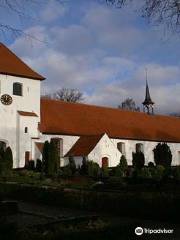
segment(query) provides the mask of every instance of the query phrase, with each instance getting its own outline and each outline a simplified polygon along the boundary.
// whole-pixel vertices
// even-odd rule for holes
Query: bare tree
[[[122,104],[118,106],[118,108],[131,111],[140,111],[140,107],[137,107],[135,102],[132,98],[128,98],[126,99],[121,103]]]
[[[51,94],[44,95],[44,97],[54,99],[60,100],[68,102],[79,102],[84,100],[83,95],[83,93],[76,89],[60,88],[62,89],[60,89],[55,92]]]
[[[21,21],[21,22],[25,19],[32,19],[31,11],[37,10],[38,9],[44,5],[48,3],[49,0],[0,0],[0,9],[8,13],[11,14],[11,13],[16,15],[17,16],[18,16]],[[27,38],[29,39],[41,41],[41,40],[32,35],[13,25],[5,24],[6,21],[1,22],[0,20],[0,38],[4,36],[5,38],[7,33],[8,33],[12,36],[11,37],[15,38],[22,35]],[[54,0],[57,2],[61,4],[63,4],[65,0]]]
[[[170,30],[176,31],[179,32],[180,28],[180,0],[144,0],[144,3],[142,9],[140,9],[141,13],[142,16],[148,19],[148,20],[157,24],[162,24]],[[133,1],[139,1],[137,0],[105,0],[106,4],[112,5],[119,8],[123,7],[126,4],[128,4]]]
[[[140,9],[141,15],[149,20],[158,24],[163,24],[171,30],[179,32],[180,28],[180,0],[144,0],[142,9]],[[42,5],[47,4],[49,0],[0,0],[0,9],[7,12],[15,14],[21,19],[21,21],[25,18],[31,18],[31,14],[28,14],[32,11],[30,10],[39,9]],[[26,37],[38,40],[40,40],[35,37],[23,31],[22,29],[16,28],[16,26],[5,24],[4,22],[0,22],[0,37],[7,34],[5,33],[9,32],[14,38],[20,35],[24,35]],[[138,2],[138,0],[96,0],[101,2],[105,2],[109,5],[116,6],[114,7],[122,8],[126,4],[131,4],[131,2],[136,1]],[[67,0],[54,0],[63,5]]]

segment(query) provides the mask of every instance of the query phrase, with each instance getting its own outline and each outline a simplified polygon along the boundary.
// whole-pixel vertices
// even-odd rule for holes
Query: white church
[[[28,66],[4,45],[0,42],[0,146],[5,147],[10,146],[13,153],[13,164],[14,168],[20,168],[25,166],[29,160],[36,160],[42,158],[42,150],[44,142],[53,138],[57,143],[59,147],[60,165],[63,166],[67,164],[69,157],[74,157],[76,165],[81,165],[83,157],[96,162],[101,166],[105,164],[110,167],[115,166],[119,163],[121,155],[125,155],[129,165],[132,165],[132,152],[140,150],[144,152],[146,163],[154,160],[153,150],[158,142],[166,142],[170,148],[173,156],[172,165],[180,165],[180,118],[153,114],[153,103],[149,93],[148,84],[146,87],[146,96],[143,104],[147,113],[126,111],[113,108],[96,106],[79,103],[71,103],[55,100],[40,97],[41,83],[45,78],[37,73]]]

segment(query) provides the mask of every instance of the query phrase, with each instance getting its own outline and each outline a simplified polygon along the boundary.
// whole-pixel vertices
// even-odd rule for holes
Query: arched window
[[[136,152],[144,152],[144,147],[142,143],[137,143],[136,146]]]
[[[24,132],[24,133],[28,133],[28,127],[25,127]]]
[[[17,82],[13,83],[13,95],[22,96],[22,85],[23,84]]]
[[[118,150],[124,155],[125,155],[125,143],[121,142],[118,142],[117,145]]]

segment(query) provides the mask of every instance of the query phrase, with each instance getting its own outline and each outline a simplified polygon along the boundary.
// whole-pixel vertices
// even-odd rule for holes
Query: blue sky
[[[29,40],[21,35],[14,39],[9,33],[5,36],[1,37],[1,41],[8,45],[16,54],[25,60],[28,64],[47,78],[47,80],[43,82],[42,93],[52,92],[61,87],[76,88],[84,92],[86,102],[93,104],[111,106],[115,107],[128,97],[132,97],[136,101],[139,106],[144,99],[145,85],[145,68],[148,68],[148,79],[151,95],[153,100],[156,104],[156,112],[161,113],[180,112],[180,83],[179,79],[180,75],[180,35],[171,33],[164,31],[163,26],[154,26],[141,17],[137,10],[137,3],[142,2],[135,0],[135,4],[122,9],[118,9],[102,4],[103,0],[66,0],[64,4],[59,4],[53,0],[42,1],[39,7],[33,5],[28,11],[25,7],[26,13],[29,17],[20,19],[15,15],[5,9],[0,9],[0,21],[21,28],[27,33],[40,40]]]

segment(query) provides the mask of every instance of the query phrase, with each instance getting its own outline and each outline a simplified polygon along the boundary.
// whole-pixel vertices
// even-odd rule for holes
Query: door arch
[[[109,165],[109,161],[108,157],[102,157],[102,169],[104,167],[108,167]]]

